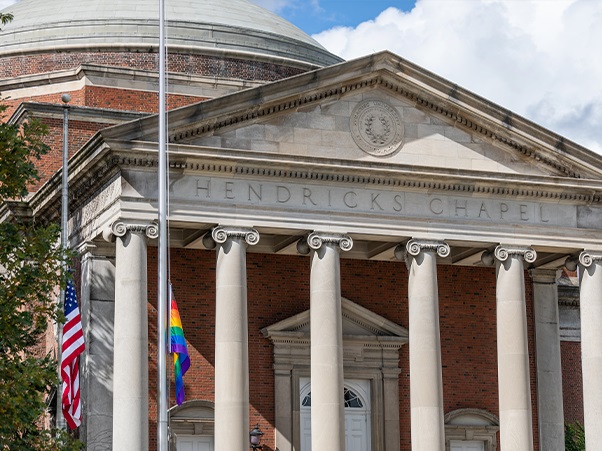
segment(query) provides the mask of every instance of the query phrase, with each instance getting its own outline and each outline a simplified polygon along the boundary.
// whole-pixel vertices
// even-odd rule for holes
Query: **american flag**
[[[79,361],[78,357],[83,351],[85,347],[81,319],[74,286],[72,281],[69,281],[65,291],[65,299],[64,308],[66,320],[63,329],[63,336],[61,352],[61,374],[63,382],[62,387],[62,408],[65,419],[70,428],[74,429],[81,424],[81,405],[79,381]]]

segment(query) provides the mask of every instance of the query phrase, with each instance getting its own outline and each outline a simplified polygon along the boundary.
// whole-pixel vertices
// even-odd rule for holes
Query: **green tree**
[[[12,21],[13,17],[14,16],[10,13],[0,13],[0,23],[3,25],[5,25],[11,21]]]
[[[49,395],[58,382],[56,356],[45,354],[43,343],[47,332],[52,323],[64,319],[57,305],[56,287],[65,285],[65,277],[61,269],[64,255],[60,246],[60,230],[56,224],[45,224],[26,215],[0,214],[3,220],[0,224],[0,419],[0,450],[65,450],[80,449],[80,444],[63,431],[49,430],[42,427],[48,407]],[[47,129],[40,123],[33,120],[20,126],[2,121],[0,125],[0,212],[8,213],[7,205],[18,206],[28,193],[27,187],[38,178],[35,161],[49,149],[42,141]],[[0,106],[0,117],[6,110],[6,106]]]
[[[579,422],[576,422],[571,424],[565,424],[565,447],[566,451],[585,451],[585,436],[584,425]]]

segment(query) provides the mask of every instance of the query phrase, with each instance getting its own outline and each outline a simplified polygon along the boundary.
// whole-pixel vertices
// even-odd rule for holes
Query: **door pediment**
[[[364,340],[381,340],[395,342],[400,345],[408,342],[408,333],[407,329],[343,297],[341,299],[343,336],[350,341]],[[270,338],[273,342],[282,340],[289,341],[309,342],[310,334],[310,309],[266,327],[262,331],[265,337]]]

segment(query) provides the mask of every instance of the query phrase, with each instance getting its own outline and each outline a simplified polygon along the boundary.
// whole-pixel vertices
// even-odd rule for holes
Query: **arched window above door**
[[[348,388],[344,388],[344,408],[363,408],[364,404],[360,398],[359,395],[354,392]]]
[[[361,399],[355,392],[348,388],[345,388],[345,392],[343,395],[345,399],[345,408],[356,408],[360,409],[364,407]],[[311,407],[311,391],[302,399],[304,400],[300,402],[303,407]]]
[[[364,408],[364,403],[358,394],[349,388],[345,387],[344,392],[344,408]],[[300,404],[304,407],[311,407],[311,392],[308,392],[304,397]]]

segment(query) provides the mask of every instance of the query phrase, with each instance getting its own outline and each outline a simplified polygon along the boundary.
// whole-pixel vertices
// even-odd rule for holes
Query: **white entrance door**
[[[345,431],[346,451],[371,451],[370,381],[366,380],[345,380],[344,387],[345,409]],[[301,451],[312,451],[311,444],[311,395],[310,382],[309,378],[300,378],[300,427]]]
[[[369,416],[365,413],[361,413],[349,412],[346,408],[345,415],[345,433],[346,451],[370,451],[371,447],[369,429]]]
[[[450,451],[484,451],[484,441],[450,441]]]
[[[214,451],[213,442],[213,437],[203,436],[195,436],[177,435],[177,451]]]

